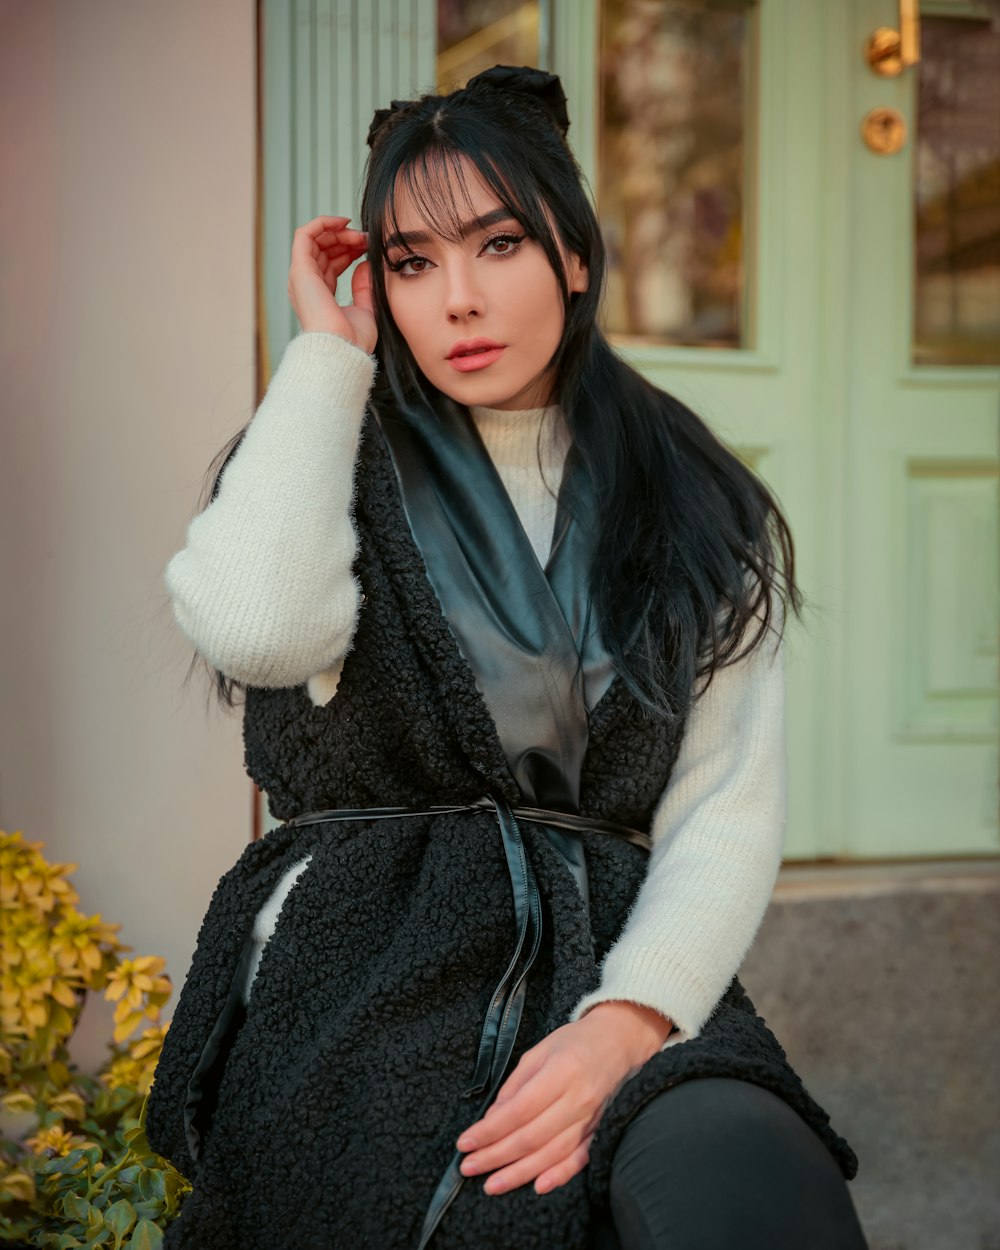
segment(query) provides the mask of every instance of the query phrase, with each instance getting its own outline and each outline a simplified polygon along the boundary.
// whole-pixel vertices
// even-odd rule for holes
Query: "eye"
[[[394,261],[386,261],[386,265],[389,270],[405,278],[412,277],[424,272],[432,263],[426,258],[414,255],[410,255]]]
[[[523,234],[515,234],[507,233],[496,235],[486,241],[483,246],[483,251],[492,256],[498,257],[511,255],[517,252],[525,237]],[[493,251],[486,251],[492,247]]]

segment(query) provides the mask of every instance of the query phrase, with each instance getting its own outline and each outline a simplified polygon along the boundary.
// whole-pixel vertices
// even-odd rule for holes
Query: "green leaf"
[[[115,1234],[114,1250],[120,1250],[124,1238],[136,1221],[136,1212],[130,1203],[124,1198],[112,1204],[104,1214],[104,1223]]]
[[[137,1223],[125,1250],[159,1250],[163,1240],[163,1233],[159,1226],[149,1219],[142,1219]]]
[[[61,1234],[55,1244],[58,1250],[71,1250],[76,1247],[80,1247],[84,1244],[70,1233]]]
[[[166,1195],[165,1178],[161,1171],[147,1168],[140,1170],[138,1178],[138,1187],[143,1200],[164,1202]]]
[[[78,1147],[65,1156],[57,1156],[49,1160],[44,1161],[37,1170],[44,1175],[61,1174],[65,1173],[70,1174],[81,1172],[87,1169],[88,1160]]]
[[[73,1193],[65,1194],[62,1201],[64,1214],[84,1224],[88,1223],[91,1205],[86,1199]]]

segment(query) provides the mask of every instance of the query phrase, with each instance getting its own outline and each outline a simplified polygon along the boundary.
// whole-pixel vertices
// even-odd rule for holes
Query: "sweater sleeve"
[[[654,815],[649,868],[620,935],[604,960],[600,987],[579,1001],[568,1019],[575,1020],[600,1001],[624,1000],[655,1008],[673,1020],[679,1031],[670,1035],[667,1046],[697,1036],[747,954],[767,908],[782,859],[787,808],[784,721],[784,644],[768,634],[750,656],[717,672],[709,688],[691,709],[678,761]],[[780,602],[775,617],[780,628]]]
[[[188,526],[185,546],[168,562],[164,577],[178,625],[195,648],[214,667],[240,683],[265,687],[292,686],[339,665],[352,643],[360,595],[352,570],[358,540],[351,513],[355,464],[367,398],[374,376],[375,360],[343,338],[324,332],[303,332],[290,342],[238,449],[223,472],[217,496]]]

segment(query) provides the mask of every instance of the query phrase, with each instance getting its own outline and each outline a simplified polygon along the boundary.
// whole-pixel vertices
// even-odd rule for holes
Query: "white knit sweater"
[[[290,343],[243,441],[224,472],[217,498],[188,524],[186,546],[171,558],[164,576],[179,626],[196,649],[217,669],[245,684],[281,688],[305,682],[315,705],[334,698],[341,665],[353,638],[360,594],[351,567],[358,546],[351,508],[360,428],[375,369],[372,357],[331,333],[302,333]],[[697,1035],[742,962],[764,917],[781,861],[786,813],[783,646],[770,638],[748,658],[720,671],[690,713],[678,760],[652,820],[650,865],[622,933],[604,962],[600,987],[577,1003],[569,1018],[574,1021],[598,1001],[625,1000],[653,1007],[676,1022],[668,1046]],[[558,408],[518,412],[473,408],[473,417],[541,563],[547,559],[568,432]],[[289,869],[256,920],[257,963],[294,881],[309,863],[308,857]],[[541,430],[542,474],[537,459]],[[248,997],[256,963],[244,990]]]

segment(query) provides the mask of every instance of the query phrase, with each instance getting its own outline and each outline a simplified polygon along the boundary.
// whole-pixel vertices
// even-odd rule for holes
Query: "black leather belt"
[[[330,809],[304,813],[290,819],[282,824],[281,828],[302,826],[332,821],[383,819],[479,810],[499,810],[502,804],[517,819],[531,823],[536,823],[576,832],[594,832],[616,836],[648,851],[652,848],[652,841],[648,833],[618,823],[571,813],[521,805],[510,807],[502,798],[490,796],[464,803],[427,806],[423,808],[391,807],[371,807],[356,809]]]

